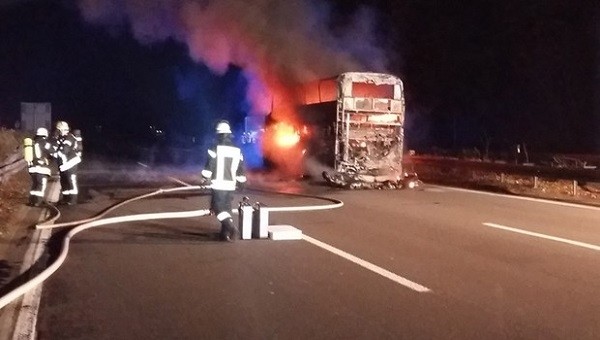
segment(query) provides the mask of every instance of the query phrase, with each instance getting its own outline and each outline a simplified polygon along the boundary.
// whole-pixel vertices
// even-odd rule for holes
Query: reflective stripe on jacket
[[[245,182],[246,178],[244,174],[243,160],[243,156],[239,148],[227,141],[208,150],[208,156],[207,163],[204,170],[202,172],[202,176],[211,180],[211,188],[217,190],[232,191],[236,189],[236,182]]]
[[[78,154],[79,147],[77,138],[73,134],[69,133],[66,135],[57,137],[54,147],[54,156],[58,159],[59,169],[62,172],[70,169],[81,162],[81,159]]]

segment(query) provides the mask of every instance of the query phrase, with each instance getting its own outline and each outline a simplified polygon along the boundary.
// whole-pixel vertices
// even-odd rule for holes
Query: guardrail
[[[0,163],[0,183],[3,183],[9,179],[13,175],[19,171],[26,167],[27,163],[23,158],[21,150],[16,152],[8,156],[5,160]]]
[[[548,166],[534,165],[524,165],[505,163],[465,160],[441,158],[435,158],[416,156],[408,158],[406,163],[412,163],[415,165],[427,165],[450,168],[460,168],[470,170],[490,171],[517,175],[530,176],[535,176],[553,179],[574,180],[596,182],[600,182],[600,170],[596,169],[589,169],[557,168]]]
[[[572,181],[573,187],[572,195],[577,195],[577,188],[580,183],[591,182],[600,182],[600,169],[570,168],[558,168],[533,164],[529,165],[525,165],[506,163],[455,159],[420,156],[412,156],[405,159],[405,164],[414,166],[415,170],[419,173],[419,167],[425,166],[434,167],[442,171],[458,170],[461,171],[473,171],[492,172],[499,173],[502,179],[506,175],[528,176],[533,178],[534,187],[537,187],[540,178],[551,180],[561,180]]]

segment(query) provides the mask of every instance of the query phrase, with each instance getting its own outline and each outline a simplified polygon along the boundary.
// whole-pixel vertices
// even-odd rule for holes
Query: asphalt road
[[[600,339],[600,210],[430,186],[418,191],[337,191],[314,186],[303,190],[343,200],[343,208],[314,212],[272,213],[272,224],[289,224],[301,229],[307,240],[290,241],[250,240],[228,244],[213,240],[219,226],[213,217],[127,223],[88,230],[74,238],[67,261],[44,285],[37,323],[38,339],[508,339]],[[62,209],[64,221],[86,218],[118,200],[153,190],[157,183],[129,185],[126,180],[113,174],[112,181],[97,175],[82,179],[89,202]],[[181,211],[208,207],[208,196],[191,194],[160,197],[135,202],[116,211],[112,216],[148,212]],[[270,206],[318,204],[316,200],[249,191],[252,201],[262,201]],[[414,287],[426,287],[425,293]]]

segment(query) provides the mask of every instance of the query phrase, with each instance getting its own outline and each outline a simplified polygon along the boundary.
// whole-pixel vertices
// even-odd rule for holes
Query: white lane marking
[[[489,227],[490,227],[518,233],[536,237],[551,240],[568,244],[597,251],[600,251],[600,246],[592,244],[567,239],[549,235],[515,228],[497,224],[493,223],[486,222],[482,224]]]
[[[15,340],[36,339],[36,329],[37,319],[42,292],[42,285],[40,284],[35,288],[24,296],[22,300],[12,339]],[[52,231],[48,229],[36,231],[33,237],[33,241],[27,251],[21,271],[21,275],[28,269],[40,258],[44,251],[43,249],[51,235]]]
[[[430,192],[436,192],[441,193],[446,192],[448,191],[442,188],[425,188],[422,190]]]
[[[431,185],[455,191],[474,193],[484,195],[502,197],[536,202],[545,203],[563,206],[570,207],[600,211],[600,207],[591,206],[565,202],[556,201],[545,199],[512,195],[487,192],[461,188]]]
[[[310,243],[335,254],[359,265],[365,268],[408,288],[421,293],[430,292],[432,291],[426,287],[407,279],[389,271],[357,257],[330,245],[315,239],[307,235],[303,234],[303,239]]]
[[[184,186],[188,187],[192,186],[192,185],[178,179],[170,176],[167,176],[167,178],[173,181],[183,185]]]
[[[30,292],[25,294],[21,302],[19,311],[12,338],[13,340],[36,339],[36,331],[37,317],[39,310],[43,285],[40,284]],[[43,253],[48,240],[53,232],[49,228],[42,230],[36,230],[32,237],[32,241],[29,246],[26,252],[20,272],[22,274],[29,269],[36,263]],[[57,181],[53,181],[49,188],[49,192],[47,198],[49,202],[58,199],[60,187]],[[40,221],[44,219],[45,214],[41,214],[39,219]]]
[[[184,186],[192,186],[192,185],[178,179],[170,176],[167,176],[167,178],[173,181],[183,185]],[[141,166],[147,168],[149,168],[149,165],[139,162],[136,163],[140,165]]]

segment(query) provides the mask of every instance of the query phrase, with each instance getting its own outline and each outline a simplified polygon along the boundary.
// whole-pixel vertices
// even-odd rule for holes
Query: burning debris
[[[276,103],[260,131],[245,131],[246,140],[261,143],[266,158],[280,167],[287,167],[286,172],[298,175],[307,172],[307,159],[315,160],[328,169],[322,172],[323,177],[330,185],[348,188],[414,188],[419,182],[415,174],[406,173],[402,167],[404,136],[404,108],[403,85],[400,79],[391,75],[375,73],[352,72],[342,74],[338,77],[302,85],[295,93],[295,98],[299,98],[300,104],[293,108],[288,107],[291,101],[285,102],[283,110],[294,109],[301,124],[289,124],[271,117],[282,110]]]

